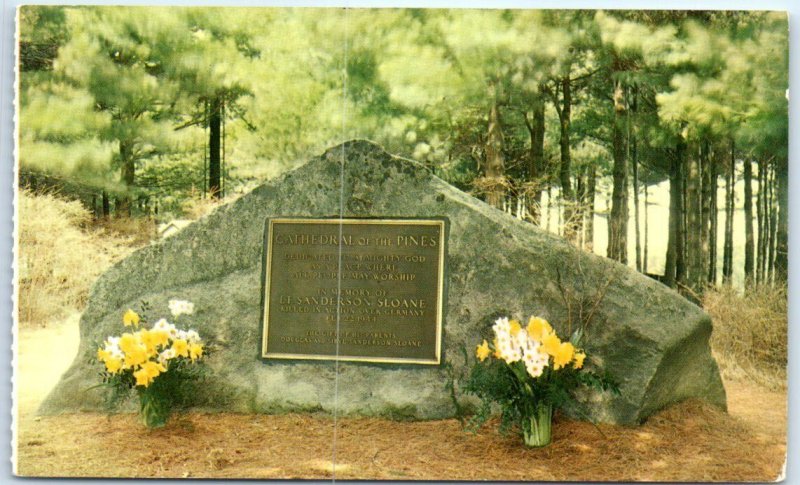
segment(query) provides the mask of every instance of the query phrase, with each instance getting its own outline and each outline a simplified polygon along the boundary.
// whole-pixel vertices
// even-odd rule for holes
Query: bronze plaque
[[[442,312],[444,293],[445,221],[421,219],[322,219],[276,218],[268,221],[266,232],[262,358],[278,359],[346,360],[384,363],[439,364],[441,360]]]

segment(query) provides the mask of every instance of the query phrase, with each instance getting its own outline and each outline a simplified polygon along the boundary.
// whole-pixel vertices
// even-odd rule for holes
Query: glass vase
[[[548,445],[551,441],[551,430],[553,410],[553,406],[548,403],[539,402],[530,407],[529,415],[523,416],[521,421],[521,425],[523,433],[523,439],[526,446],[531,447],[542,447]]]
[[[171,409],[169,400],[153,392],[151,388],[137,388],[140,402],[140,417],[143,423],[146,427],[151,429],[158,428],[165,426],[169,418]]]

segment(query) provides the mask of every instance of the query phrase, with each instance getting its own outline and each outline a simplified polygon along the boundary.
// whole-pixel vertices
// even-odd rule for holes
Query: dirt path
[[[727,382],[729,415],[697,401],[682,403],[657,414],[641,427],[601,426],[602,434],[590,424],[559,419],[555,424],[553,443],[543,450],[524,449],[515,436],[501,436],[489,425],[475,435],[464,432],[457,421],[399,422],[367,418],[339,418],[336,433],[336,477],[366,479],[490,480],[771,481],[779,475],[786,456],[786,392],[770,391],[748,382]],[[143,428],[134,415],[77,414],[54,417],[35,417],[35,408],[74,357],[77,346],[77,319],[58,327],[23,332],[20,339],[18,473],[28,476],[65,476],[283,478],[329,478],[333,476],[333,422],[329,417],[312,415],[256,415],[191,413],[173,418],[165,429],[150,431]]]
[[[21,329],[18,335],[17,358],[16,396],[18,400],[18,410],[22,415],[35,412],[39,405],[73,361],[76,356],[79,343],[79,314],[75,313],[62,322],[53,322],[50,327]]]

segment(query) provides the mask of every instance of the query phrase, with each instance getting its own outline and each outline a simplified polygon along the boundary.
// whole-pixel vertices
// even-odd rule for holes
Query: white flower
[[[532,340],[528,336],[527,332],[523,327],[513,338],[515,345],[523,349],[527,348],[531,344]]]
[[[517,338],[519,345],[525,354],[538,352],[541,347],[541,343],[531,338],[530,337],[525,329],[523,329],[517,334]]]
[[[496,347],[501,358],[510,364],[521,359],[522,355],[521,336],[523,341],[527,339],[526,335],[522,335],[522,329],[514,336],[511,335],[511,325],[507,317],[497,318],[493,328],[496,338]]]
[[[493,328],[495,334],[499,339],[510,334],[510,323],[507,317],[501,317],[503,318],[498,318],[492,328]]]
[[[165,350],[160,353],[158,359],[161,364],[165,364],[168,360],[175,358],[176,355],[174,350],[171,348]]]
[[[109,337],[105,343],[104,350],[109,353],[112,357],[116,357],[121,358],[124,356],[119,347],[119,337]]]
[[[177,317],[182,314],[192,315],[194,308],[194,304],[188,301],[184,300],[169,300],[168,305],[171,313],[173,317]]]
[[[523,350],[523,355],[522,359],[525,364],[527,372],[533,377],[539,377],[543,372],[544,368],[548,365],[549,359],[548,353],[544,352],[539,342],[529,339]]]
[[[176,333],[176,338],[183,340],[188,340],[188,332],[187,332],[183,330],[178,330]]]
[[[505,336],[501,338],[498,336],[497,343],[497,348],[501,358],[505,360],[509,364],[520,360],[522,356],[522,349],[517,343],[516,339],[509,336]]]
[[[201,339],[198,333],[194,330],[190,330],[186,332],[186,336],[189,342],[194,343],[198,343]]]
[[[110,346],[106,346],[104,350],[108,352],[111,357],[120,359],[124,358],[124,355],[122,351],[117,347]]]
[[[174,325],[169,323],[166,319],[162,318],[155,323],[153,327],[153,331],[154,330],[169,332],[175,328]]]
[[[501,356],[505,361],[506,363],[510,364],[514,362],[519,361],[522,357],[522,353],[520,348],[512,344],[504,348],[501,346]]]
[[[113,358],[123,359],[124,357],[124,353],[120,350],[118,346],[106,345],[104,348],[105,351],[108,352],[109,356]]]
[[[540,363],[536,362],[530,362],[526,361],[525,364],[528,374],[535,378],[541,376],[543,372],[544,368]]]

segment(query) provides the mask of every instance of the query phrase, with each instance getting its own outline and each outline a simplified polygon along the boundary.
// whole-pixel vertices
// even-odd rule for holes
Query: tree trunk
[[[210,104],[209,125],[209,193],[212,198],[221,199],[221,137],[222,105],[220,99],[213,99]]]
[[[786,282],[788,277],[788,232],[789,186],[788,159],[777,159],[775,162],[775,178],[777,182],[777,214],[775,251],[774,276],[774,281],[779,282]]]
[[[541,224],[541,206],[544,169],[544,146],[545,124],[545,106],[543,96],[543,87],[539,86],[540,97],[533,107],[533,114],[531,123],[528,122],[527,115],[525,119],[529,132],[531,145],[530,150],[529,173],[529,182],[534,184],[532,203],[529,204],[533,223],[540,226]]]
[[[226,178],[226,151],[225,147],[226,139],[226,108],[224,100],[221,104],[221,151],[220,174],[220,190],[221,198],[224,198],[226,194],[227,179]]]
[[[718,252],[717,248],[718,240],[718,179],[718,152],[715,148],[709,158],[709,164],[710,182],[709,186],[710,194],[710,217],[708,239],[709,248],[708,283],[713,286],[716,286],[717,264],[717,260]]]
[[[596,165],[591,163],[588,169],[588,176],[586,200],[586,208],[587,216],[585,230],[586,236],[585,245],[585,249],[590,252],[593,252],[594,244],[594,226],[595,206],[596,180],[597,176],[596,173],[597,169]]]
[[[104,189],[101,196],[102,200],[102,214],[105,219],[108,219],[110,215],[110,202],[108,194]]]
[[[130,142],[121,140],[119,142],[119,156],[121,167],[121,179],[125,187],[126,193],[119,200],[119,206],[116,208],[118,216],[126,215],[130,217],[131,213],[131,205],[130,192],[134,186],[135,180],[135,161],[133,157],[133,150]]]
[[[688,262],[687,253],[689,245],[688,237],[689,215],[687,208],[689,207],[687,190],[688,186],[688,155],[689,157],[688,146],[683,159],[682,172],[683,177],[682,186],[683,191],[682,195],[683,209],[682,229],[683,239],[683,252],[680,256],[685,265]],[[685,283],[686,272],[684,272],[684,279],[680,282]],[[686,265],[683,269],[686,270]]]
[[[730,151],[730,158],[726,180],[726,210],[725,233],[723,261],[723,283],[731,284],[732,274],[733,248],[733,218],[734,212],[735,162],[735,143],[731,140]]]
[[[745,283],[747,285],[751,284],[753,280],[754,260],[754,236],[753,232],[752,175],[752,164],[750,159],[746,157],[743,161],[744,165],[744,205],[745,227],[745,259],[744,263]]]
[[[767,167],[767,188],[768,186],[767,196],[768,204],[766,213],[768,213],[768,225],[769,231],[767,245],[768,249],[767,260],[767,281],[774,283],[778,281],[775,277],[775,260],[777,251],[775,245],[777,236],[778,216],[774,202],[775,170],[773,165],[772,171]]]
[[[687,257],[686,274],[687,285],[695,294],[702,294],[702,287],[706,277],[705,270],[702,264],[702,235],[703,229],[702,225],[701,190],[701,173],[699,157],[689,156],[687,167],[686,205],[685,209],[687,216],[687,242],[686,253]]]
[[[768,239],[767,234],[769,231],[767,227],[767,213],[766,209],[767,205],[767,199],[766,195],[767,183],[766,164],[763,159],[758,161],[758,194],[756,194],[756,279],[756,284],[760,284],[764,282],[767,252],[766,244]]]
[[[560,192],[556,202],[558,208],[557,211],[556,231],[559,236],[564,236],[564,226],[562,218],[563,218],[563,213],[564,203],[563,196]]]
[[[708,276],[710,264],[710,227],[712,198],[710,160],[710,145],[707,139],[701,141],[700,152],[701,192],[700,196],[701,210],[701,252],[702,266],[700,275],[698,277],[704,284],[708,282]]]
[[[635,126],[631,127],[631,116],[638,111],[638,91],[635,87],[632,92],[632,97],[631,108],[627,114],[628,126],[628,151],[630,162],[632,166],[634,201],[635,242],[636,262],[637,271],[643,272],[640,220],[639,186],[639,174],[637,134]]]
[[[665,266],[664,283],[671,287],[675,287],[683,283],[685,275],[684,250],[684,209],[683,198],[684,190],[683,186],[684,178],[684,159],[686,155],[686,145],[681,139],[677,144],[671,161],[670,180],[670,207],[668,241],[668,246]]]
[[[99,219],[101,215],[99,210],[97,206],[97,195],[96,193],[92,193],[91,200],[91,204],[93,221]]]
[[[645,182],[644,187],[644,237],[643,260],[643,272],[648,274],[649,243],[648,245],[649,235],[649,212],[648,208],[649,196],[649,187]]]
[[[566,76],[561,80],[563,101],[562,108],[560,111],[560,167],[559,176],[561,187],[561,197],[563,205],[564,234],[567,240],[574,242],[576,235],[574,219],[574,195],[571,183],[571,163],[570,140],[571,107],[572,99],[570,78]]]
[[[546,221],[546,231],[550,232],[551,228],[551,223],[552,199],[552,190],[549,184],[546,189],[547,193],[547,209],[545,213]]]
[[[640,215],[639,192],[638,160],[637,147],[637,141],[634,133],[632,140],[632,145],[631,149],[632,155],[631,161],[632,167],[634,199],[634,203],[635,235],[636,267],[639,272],[643,272],[642,251],[640,228]]]
[[[666,285],[674,288],[676,283],[677,241],[678,243],[678,221],[680,216],[679,209],[679,199],[680,195],[678,179],[679,177],[677,172],[679,169],[674,159],[670,160],[670,168],[669,177],[670,183],[669,188],[670,192],[669,205],[668,234],[667,250],[665,260],[664,276],[662,282]],[[677,158],[677,154],[673,154],[673,158]]]
[[[678,218],[678,232],[676,254],[675,275],[676,285],[681,285],[685,284],[686,278],[686,243],[687,239],[686,202],[686,170],[688,151],[687,143],[681,138],[677,145],[677,150],[678,175],[680,195],[678,198],[680,205],[679,209],[681,217]]]
[[[773,201],[774,195],[773,190],[774,186],[771,174],[772,170],[768,161],[759,164],[763,167],[763,182],[762,209],[761,209],[763,221],[762,228],[762,263],[762,281],[765,282],[769,279],[769,274],[772,270],[771,265],[772,257],[770,254],[774,249],[770,240],[776,220],[771,217],[771,212],[774,208]]]
[[[576,240],[578,247],[584,247],[585,241],[585,236],[584,231],[586,211],[585,209],[586,199],[588,172],[587,167],[583,166],[575,178],[576,186],[576,192],[575,196],[576,200],[574,218],[575,222]]]
[[[608,242],[607,257],[625,264],[627,263],[627,237],[628,203],[627,168],[625,136],[625,119],[626,109],[624,103],[624,96],[621,84],[618,80],[615,84],[615,89],[613,98],[614,104],[613,145],[613,180],[612,203],[608,224]]]

